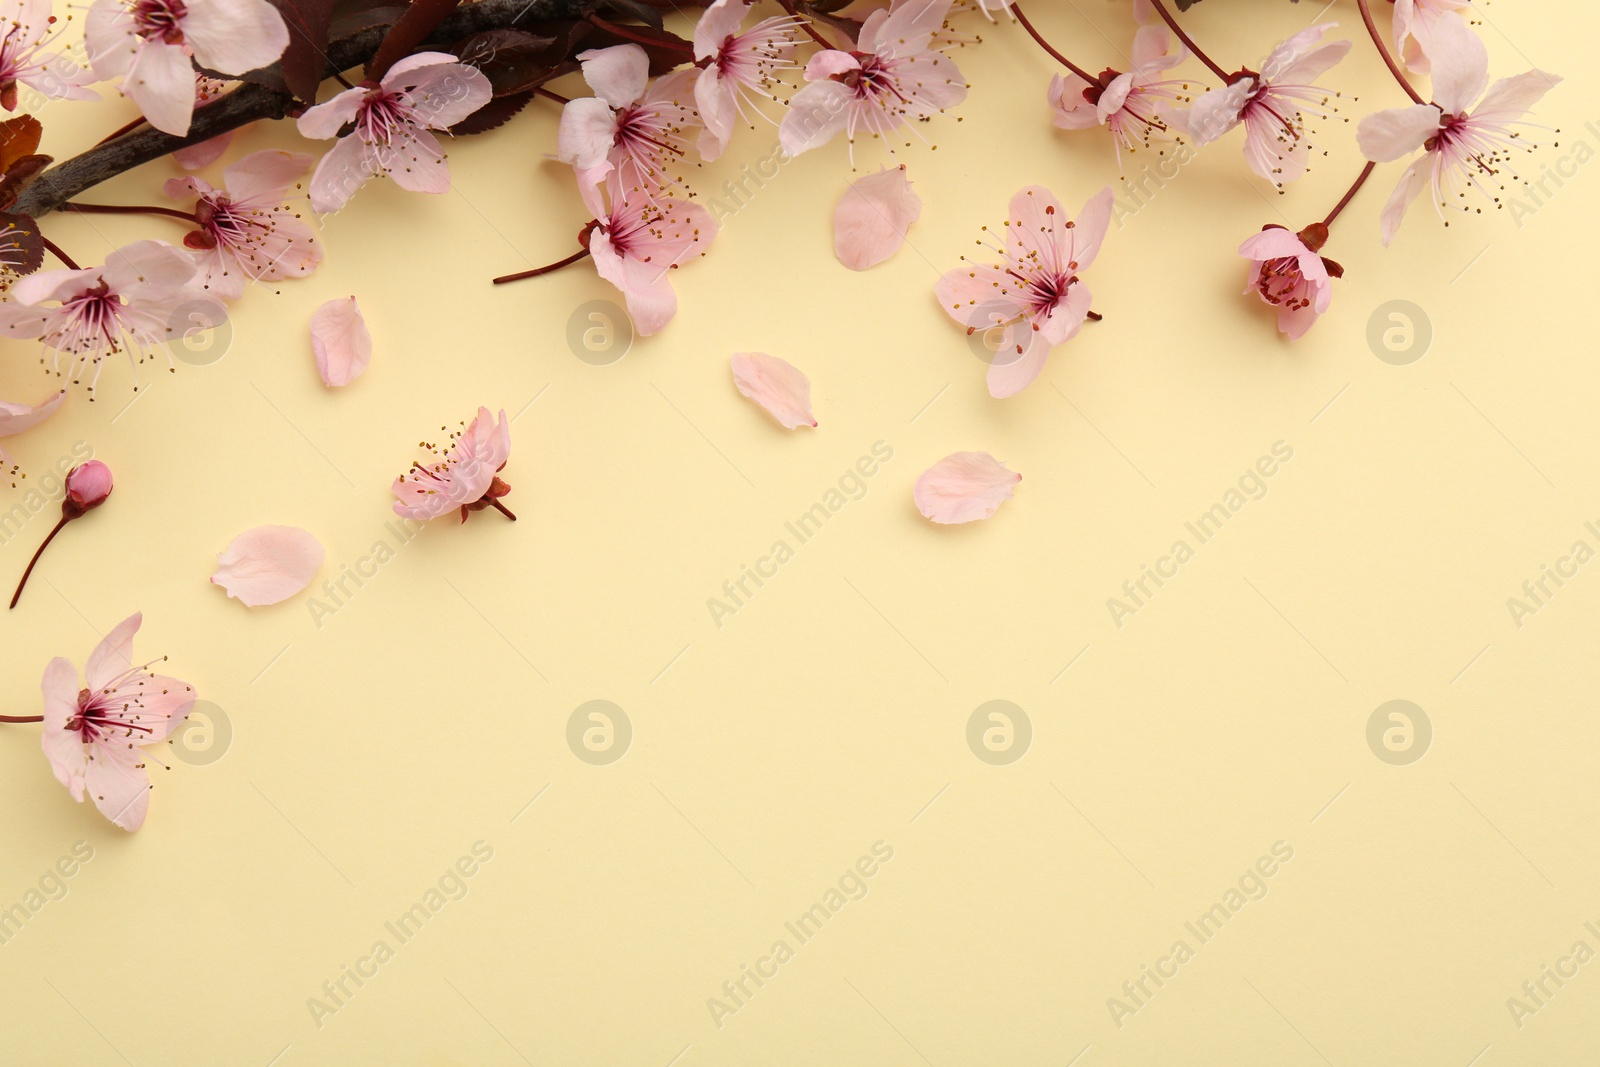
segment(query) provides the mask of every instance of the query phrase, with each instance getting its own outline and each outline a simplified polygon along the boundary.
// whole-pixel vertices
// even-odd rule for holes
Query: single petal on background
[[[1022,478],[986,452],[956,452],[942,459],[918,477],[913,495],[920,512],[935,523],[956,524],[985,519],[993,515],[1003,502],[1013,496],[1013,488]]]
[[[890,259],[904,244],[907,230],[920,216],[923,202],[912,190],[904,165],[885,169],[857,180],[846,191],[836,207],[834,218],[835,252],[841,263],[852,270],[864,270]]]
[[[218,565],[211,579],[212,583],[222,587],[228,595],[251,607],[277,603],[304,590],[324,561],[324,548],[312,534],[300,528],[278,525],[263,525],[239,534],[217,558]]]
[[[312,316],[310,327],[313,350],[319,375],[326,386],[341,387],[349,384],[362,374],[370,361],[372,350],[371,338],[354,296],[327,301]]]
[[[818,426],[810,406],[810,383],[805,374],[784,360],[762,353],[736,353],[732,358],[732,371],[735,384],[741,394],[757,403],[788,430],[804,426]]]

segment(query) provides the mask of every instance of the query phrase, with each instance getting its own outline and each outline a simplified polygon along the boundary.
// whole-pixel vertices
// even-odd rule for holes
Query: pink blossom
[[[93,368],[89,384],[91,398],[106,356],[124,353],[135,367],[151,356],[150,349],[181,333],[174,312],[191,292],[189,286],[198,266],[186,252],[159,241],[147,240],[131,244],[109,255],[104,266],[85,269],[43,271],[26,276],[11,287],[11,301],[0,304],[0,333],[14,338],[40,340],[50,354],[57,373],[65,373],[77,384],[86,368]]]
[[[637,334],[645,337],[660,331],[675,315],[678,302],[668,276],[694,254],[702,255],[718,232],[717,223],[707,211],[696,204],[667,197],[653,197],[640,185],[625,185],[614,173],[607,184],[611,208],[593,226],[586,239],[599,275],[622,292]]]
[[[65,479],[65,497],[63,501],[63,514],[68,519],[74,519],[100,506],[107,500],[113,489],[114,482],[111,469],[100,460],[91,460],[70,469]]]
[[[876,137],[890,134],[909,123],[922,123],[965,100],[968,86],[953,61],[933,47],[933,36],[941,27],[952,0],[907,0],[890,9],[874,11],[864,22],[855,50],[824,50],[814,54],[804,70],[808,83],[791,99],[791,107],[780,126],[780,144],[791,157],[826,143],[843,131],[853,146],[858,130]]]
[[[229,130],[205,141],[175,150],[172,154],[174,161],[185,170],[193,171],[208,166],[222,156],[233,140],[236,130]],[[203,107],[217,99],[228,84],[195,71],[195,109]]]
[[[1317,254],[1328,238],[1328,227],[1317,222],[1297,233],[1276,225],[1269,225],[1242,243],[1238,253],[1253,261],[1245,293],[1257,293],[1264,302],[1278,308],[1278,327],[1291,341],[1299,340],[1331,304],[1333,278],[1342,277],[1343,267]]]
[[[1013,197],[1003,245],[990,247],[1000,260],[995,265],[971,264],[945,274],[937,284],[936,293],[945,311],[971,334],[996,329],[1003,331],[998,353],[988,370],[988,388],[994,398],[1010,397],[1037,378],[1052,347],[1073,338],[1090,312],[1092,295],[1077,274],[1092,264],[1108,229],[1113,205],[1112,189],[1104,188],[1087,202],[1075,222],[1067,216],[1058,199],[1047,189],[1035,186],[1022,189]]]
[[[86,19],[85,36],[91,67],[98,78],[105,80],[121,76],[123,93],[133,100],[153,127],[181,137],[188,131],[195,103],[195,82],[191,58],[205,68],[227,75],[241,74],[269,65],[279,58],[289,43],[288,31],[278,10],[265,0],[95,0]]]
[[[1516,151],[1533,150],[1513,127],[1562,78],[1536,69],[1488,85],[1488,61],[1485,46],[1458,15],[1446,14],[1435,27],[1432,57],[1434,103],[1381,111],[1364,118],[1358,129],[1358,142],[1367,159],[1386,163],[1423,148],[1423,154],[1409,164],[1381,215],[1381,231],[1384,245],[1391,242],[1409,206],[1428,186],[1442,217],[1445,206],[1454,205],[1469,211],[1474,208],[1461,203],[1469,187],[1480,192],[1499,209],[1501,198],[1484,184],[1490,180],[1501,190],[1506,184],[1501,173]]]
[[[482,107],[493,96],[489,81],[479,70],[446,53],[426,52],[409,56],[395,63],[377,84],[363,83],[307,110],[298,120],[299,133],[311,139],[338,138],[334,147],[321,158],[310,184],[310,205],[320,213],[338,211],[369,178],[384,173],[402,188],[413,192],[444,193],[451,185],[443,148],[429,130],[446,130]],[[353,130],[341,137],[339,131],[353,122]]]
[[[695,79],[694,96],[699,115],[705,127],[699,138],[698,149],[704,161],[717,159],[728,146],[736,119],[746,118],[746,106],[756,111],[755,98],[773,100],[774,72],[793,68],[792,55],[798,43],[796,19],[785,16],[766,18],[742,33],[738,31],[751,0],[714,0],[698,21],[694,36],[695,59],[706,64]]]
[[[1338,24],[1326,23],[1307,28],[1274,47],[1258,73],[1247,69],[1239,72],[1225,87],[1210,91],[1195,101],[1184,124],[1198,145],[1208,144],[1243,122],[1246,132],[1245,157],[1252,171],[1279,186],[1304,176],[1310,154],[1306,116],[1326,117],[1329,98],[1337,94],[1313,84],[1316,79],[1339,62],[1352,47],[1348,39],[1321,45],[1322,37]]]
[[[44,707],[42,748],[58,780],[80,804],[87,793],[104,816],[124,830],[138,831],[147,816],[150,786],[144,747],[165,741],[187,716],[196,699],[193,688],[181,680],[149,671],[150,664],[134,665],[131,656],[131,641],[140,627],[143,615],[134,614],[109,632],[90,655],[82,688],[77,668],[69,659],[57,657],[48,664],[42,680]]]
[[[0,106],[14,112],[19,104],[18,84],[25,85],[49,99],[85,100],[98,98],[98,93],[84,87],[92,78],[90,72],[73,63],[60,51],[46,51],[66,24],[52,15],[52,0],[0,0],[0,24],[6,29],[0,40]]]
[[[687,132],[701,123],[693,102],[695,71],[684,69],[649,82],[649,59],[643,48],[633,43],[584,52],[578,56],[586,80],[597,96],[572,100],[564,106],[557,135],[557,159],[573,166],[585,204],[598,215],[602,208],[600,189],[608,175],[615,173],[626,183],[639,186],[652,195],[667,186],[682,184],[667,171],[673,161],[684,158],[690,145]]]
[[[1121,151],[1149,145],[1152,137],[1168,135],[1169,129],[1161,114],[1169,102],[1182,100],[1188,81],[1161,79],[1159,75],[1184,61],[1186,49],[1169,56],[1169,32],[1163,24],[1141,26],[1133,40],[1131,69],[1126,73],[1109,68],[1102,73],[1094,85],[1075,74],[1054,76],[1047,95],[1054,111],[1054,124],[1062,129],[1076,130],[1104,126],[1112,133],[1120,161]]]
[[[1393,0],[1393,30],[1395,47],[1409,70],[1421,74],[1428,74],[1431,68],[1430,57],[1434,32],[1442,16],[1448,13],[1457,13],[1469,7],[1471,0]]]
[[[195,211],[200,226],[185,237],[184,244],[193,251],[200,268],[196,283],[226,300],[238,299],[248,281],[268,281],[304,277],[316,269],[323,255],[309,225],[285,202],[290,189],[312,164],[311,156],[268,149],[247,155],[224,169],[221,190],[198,177],[168,179],[164,189],[170,197],[198,196]]]
[[[463,523],[471,511],[491,506],[514,519],[499,501],[511,488],[495,475],[508,461],[510,445],[510,424],[503,409],[497,419],[483,406],[470,425],[451,433],[449,443],[442,447],[424,441],[422,445],[436,458],[429,462],[414,462],[411,468],[393,482],[394,511],[401,516],[425,522],[458,509]]]

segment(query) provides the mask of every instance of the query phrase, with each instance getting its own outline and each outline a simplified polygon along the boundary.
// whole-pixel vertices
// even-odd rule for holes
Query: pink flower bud
[[[63,503],[63,512],[70,517],[75,518],[102,504],[112,491],[113,481],[111,472],[105,464],[96,459],[70,469],[66,477],[66,497]]]

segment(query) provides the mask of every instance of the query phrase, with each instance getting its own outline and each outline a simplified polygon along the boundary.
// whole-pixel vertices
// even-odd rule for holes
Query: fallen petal
[[[792,429],[802,426],[818,426],[810,408],[810,383],[805,374],[784,360],[762,353],[737,353],[731,358],[734,381],[741,394],[759,404],[785,428]]]
[[[210,580],[247,606],[257,606],[277,603],[305,589],[324,561],[324,548],[313,535],[303,529],[278,525],[263,525],[239,534],[218,557],[218,567]]]
[[[912,190],[903,165],[861,178],[848,188],[835,209],[835,250],[839,261],[852,270],[864,270],[890,259],[905,242],[906,230],[920,217],[922,202]]]
[[[65,398],[65,393],[63,389],[41,403],[33,405],[17,403],[0,400],[0,437],[10,436],[24,431],[43,422],[56,412]]]
[[[993,515],[1004,501],[1012,497],[1013,488],[1022,478],[986,452],[958,452],[945,457],[922,474],[915,484],[914,497],[920,513],[935,523],[956,524],[985,519]]]
[[[363,373],[371,358],[372,342],[354,296],[329,301],[318,308],[311,320],[311,339],[319,375],[326,386],[337,387],[348,385]]]

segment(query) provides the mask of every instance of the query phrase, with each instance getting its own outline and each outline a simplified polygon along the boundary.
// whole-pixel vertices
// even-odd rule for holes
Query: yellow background
[[[1347,91],[1310,176],[1281,197],[1245,172],[1237,132],[1208,149],[1114,228],[1087,279],[1102,313],[1020,397],[1000,402],[931,288],[1025,183],[1050,185],[1073,210],[1118,173],[1106,136],[1053,131],[1043,96],[1053,63],[1010,24],[958,54],[971,99],[903,154],[926,210],[897,259],[859,276],[832,259],[829,221],[850,166],[841,142],[788,163],[725,223],[710,255],[678,272],[679,318],[609,367],[579,361],[565,340],[574,309],[617,296],[586,264],[506,288],[488,278],[565,256],[586,214],[553,151],[558,109],[539,101],[499,132],[451,146],[452,192],[427,198],[375,181],[321,228],[329,258],[312,279],[247,293],[220,361],[151,372],[136,404],[123,366],[10,449],[37,478],[82,440],[116,472],[113,499],[58,539],[3,631],[5,711],[32,715],[48,658],[83,660],[101,633],[136,609],[147,614],[137,645],[223,710],[235,736],[220,761],[159,769],[146,828],[127,836],[55,784],[32,725],[5,729],[0,904],[17,902],[80,840],[94,856],[0,951],[7,1062],[90,1064],[920,1064],[1581,1065],[1596,1056],[1600,962],[1590,962],[1519,1028],[1505,1003],[1600,925],[1594,770],[1600,563],[1589,563],[1519,629],[1506,603],[1598,521],[1592,270],[1598,173],[1578,166],[1536,213],[1438,221],[1420,202],[1386,253],[1375,220],[1400,167],[1384,166],[1337,226],[1328,253],[1347,267],[1328,316],[1291,348],[1243,287],[1237,243],[1264,224],[1319,219],[1359,169],[1354,120],[1403,99],[1364,40],[1352,0],[1328,11],[1358,46],[1325,81]],[[330,580],[388,538],[389,484],[433,428],[469,417],[480,403],[513,414],[512,524],[492,513],[427,527],[318,627],[307,598],[249,611],[207,583],[216,551],[257,523],[299,524],[324,541]],[[1525,178],[1599,140],[1591,5],[1495,3],[1481,28],[1497,76],[1536,66],[1570,76],[1538,112],[1562,143],[1522,162]],[[915,513],[913,479],[949,451],[987,449],[1025,478],[990,522],[938,529]],[[894,458],[732,618],[715,627],[706,604],[880,439]],[[1281,440],[1294,459],[1120,629],[1105,604]],[[308,1005],[481,840],[494,856],[320,1028]],[[1230,66],[1250,62],[1318,14],[1312,2],[1210,0],[1183,19]],[[782,355],[811,376],[819,430],[784,433],[733,391],[727,359],[742,349]],[[318,303],[355,293],[376,339],[371,370],[343,391],[319,385],[306,329]],[[1032,4],[1039,28],[1087,67],[1117,65],[1132,28],[1124,3]],[[182,237],[161,218],[49,217],[45,232],[85,262],[139,237]],[[626,709],[632,749],[606,767],[580,762],[565,740],[572,710],[596,698]],[[1367,747],[1368,717],[1395,698],[1424,708],[1435,736],[1421,761],[1395,767]],[[1389,300],[1413,301],[1432,323],[1432,347],[1410,366],[1381,362],[1367,343],[1368,319]],[[1034,736],[1020,761],[995,767],[967,747],[968,717],[990,699],[1024,708]],[[129,102],[46,106],[47,150],[64,159],[133,115]],[[1204,946],[1184,930],[1280,840],[1294,857]],[[784,930],[880,840],[894,857],[805,945]],[[1182,938],[1196,955],[1119,1028],[1106,1003]],[[718,1027],[707,1004],[782,938],[796,954]],[[706,200],[776,142],[765,126],[689,179]],[[33,400],[48,394],[29,345],[8,341],[0,396]],[[84,195],[92,203],[159,203],[164,160]],[[10,582],[53,520],[53,503],[0,551]],[[243,135],[227,158],[267,145],[321,151],[281,123]]]

